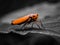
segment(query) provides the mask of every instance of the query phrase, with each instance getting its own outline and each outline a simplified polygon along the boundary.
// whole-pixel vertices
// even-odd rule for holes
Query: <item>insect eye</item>
[[[34,15],[33,17],[35,17]]]
[[[37,14],[37,16],[38,16],[38,15]]]

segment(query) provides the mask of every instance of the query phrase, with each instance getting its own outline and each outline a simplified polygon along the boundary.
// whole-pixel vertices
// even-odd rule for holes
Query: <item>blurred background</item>
[[[39,15],[39,16],[38,20],[42,20],[43,24],[45,25],[43,26],[49,29],[53,29],[55,32],[55,29],[59,31],[56,32],[59,32],[60,26],[60,0],[0,0],[0,6],[1,4],[0,9],[0,25],[1,29],[0,27],[1,30],[7,29],[6,28],[11,26],[10,23],[11,25],[11,21],[22,16],[27,15],[33,13],[38,13]]]
[[[15,19],[24,15],[30,14],[33,13],[39,13],[39,19],[41,18],[45,18],[43,17],[47,18],[45,16],[49,17],[47,16],[49,15],[53,16],[54,15],[59,15],[60,9],[59,11],[60,7],[60,3],[59,0],[0,0],[0,6],[1,4],[0,9],[0,22],[3,23],[11,23],[11,20]]]
[[[12,27],[11,22],[13,20],[22,16],[27,15],[33,13],[38,13],[39,15],[38,21],[41,20],[42,20],[42,22],[44,26],[47,30],[40,30],[40,32],[38,33],[28,33],[25,35],[20,35],[20,31],[18,35],[17,33],[19,32],[15,33],[12,32],[7,34],[6,33],[2,33],[0,32],[0,45],[6,45],[4,44],[9,45],[44,45],[42,44],[47,45],[60,45],[60,0],[0,0],[0,31],[1,31],[5,32],[10,28]],[[14,28],[16,28],[15,26]]]

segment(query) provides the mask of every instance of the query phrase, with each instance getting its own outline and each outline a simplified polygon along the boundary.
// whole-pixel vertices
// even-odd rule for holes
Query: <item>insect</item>
[[[12,21],[11,24],[14,25],[18,25],[25,24],[20,28],[22,28],[28,24],[31,24],[29,23],[34,22],[35,23],[36,21],[36,24],[39,28],[40,29],[41,29],[39,25],[40,24],[37,24],[36,20],[37,22],[38,17],[38,14],[36,13],[34,14],[30,14],[19,18]],[[41,20],[40,23],[42,26]],[[32,26],[33,28],[33,23]]]

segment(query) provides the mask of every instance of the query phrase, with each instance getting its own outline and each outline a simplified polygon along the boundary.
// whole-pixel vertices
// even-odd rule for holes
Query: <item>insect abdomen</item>
[[[15,20],[13,20],[11,24],[14,25],[22,24],[23,22],[27,22],[26,21],[29,17],[30,16],[26,16],[19,18]]]

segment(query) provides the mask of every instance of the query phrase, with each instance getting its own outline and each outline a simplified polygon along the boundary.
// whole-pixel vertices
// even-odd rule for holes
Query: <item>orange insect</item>
[[[34,21],[36,21],[38,17],[38,14],[29,14],[31,15],[27,15],[23,17],[13,20],[11,24],[14,25],[19,25],[23,23]]]
[[[24,16],[14,20],[11,22],[12,25],[21,25],[21,24],[25,24],[22,27],[24,27],[28,23],[28,24],[37,20],[38,16],[37,12],[36,14],[29,14],[29,15]],[[33,25],[32,25],[33,26]],[[38,26],[39,26],[39,25]],[[39,27],[40,28],[40,27]]]

